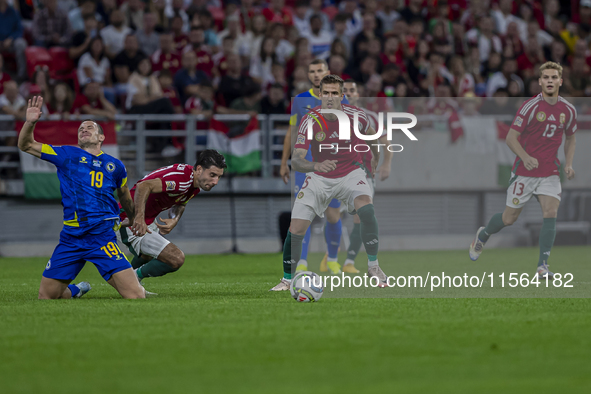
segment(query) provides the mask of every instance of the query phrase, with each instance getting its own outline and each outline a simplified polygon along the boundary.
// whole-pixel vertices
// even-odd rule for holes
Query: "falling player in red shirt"
[[[312,221],[317,215],[322,217],[334,197],[347,206],[349,213],[358,213],[361,223],[361,235],[368,257],[368,271],[370,279],[374,276],[378,278],[378,286],[387,287],[387,277],[379,266],[377,258],[378,248],[378,226],[371,195],[371,190],[362,165],[362,152],[370,148],[374,156],[372,164],[374,168],[379,161],[379,148],[377,144],[368,145],[354,133],[353,127],[357,127],[362,134],[371,135],[376,133],[363,110],[357,107],[341,103],[344,97],[343,90],[344,81],[336,75],[327,75],[321,80],[320,87],[321,106],[315,108],[302,119],[292,157],[292,166],[295,171],[308,174],[298,194],[292,211],[290,227],[283,249],[283,262],[284,276],[279,284],[272,288],[271,291],[289,290],[296,263],[300,260],[303,238]],[[339,139],[339,120],[335,114],[319,115],[319,109],[330,109],[342,111],[351,124],[350,139]],[[312,124],[313,138],[308,140],[308,123]],[[310,147],[314,162],[305,159]],[[356,116],[358,123],[354,125]],[[316,110],[316,117],[312,116]]]
[[[485,244],[491,235],[512,224],[517,220],[525,204],[534,194],[540,203],[543,214],[543,223],[539,240],[540,249],[537,273],[540,279],[552,279],[554,275],[548,268],[548,260],[556,233],[556,217],[561,198],[561,186],[559,174],[560,163],[557,157],[557,152],[562,142],[562,135],[566,136],[564,148],[566,160],[564,171],[569,180],[574,178],[573,162],[575,149],[575,133],[577,129],[577,114],[574,106],[557,94],[562,82],[562,66],[553,62],[548,62],[539,67],[539,82],[543,92],[526,101],[518,111],[506,139],[507,144],[517,156],[512,173],[504,212],[493,215],[487,226],[479,229],[468,251],[472,260],[478,259]]]
[[[185,257],[183,251],[162,236],[171,232],[179,221],[188,202],[202,190],[209,191],[217,184],[226,167],[225,159],[220,153],[214,150],[205,150],[199,156],[194,167],[186,164],[176,164],[161,168],[149,174],[134,185],[130,192],[134,202],[136,214],[133,224],[129,227],[121,229],[118,233],[119,241],[125,244],[134,255],[132,265],[140,281],[146,277],[158,277],[177,270],[183,265]],[[169,209],[169,219],[158,218],[159,213]],[[120,218],[125,225],[127,217],[125,213],[121,213]],[[160,224],[157,218],[164,223]]]

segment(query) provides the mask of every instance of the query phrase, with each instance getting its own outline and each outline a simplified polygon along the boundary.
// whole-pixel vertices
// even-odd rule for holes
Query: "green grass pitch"
[[[549,294],[561,297],[560,289],[539,289],[530,294],[521,289],[463,289],[437,295],[462,298],[435,298],[407,289],[391,290],[387,298],[376,288],[357,294],[349,290],[326,295],[316,304],[299,304],[286,293],[267,292],[281,278],[281,257],[278,253],[261,255],[189,256],[180,272],[144,281],[148,289],[160,295],[146,300],[124,300],[100,278],[95,268],[88,263],[78,278],[92,283],[94,289],[81,300],[36,301],[38,283],[47,258],[5,258],[0,260],[0,393],[101,393],[417,393],[591,393],[590,355],[591,351],[591,301],[587,298],[543,298]],[[387,274],[439,272],[535,272],[537,248],[486,250],[478,262],[470,262],[466,251],[381,253],[379,261]],[[575,272],[570,297],[590,297],[591,247],[555,247],[550,267],[557,271]],[[317,270],[320,256],[311,255],[310,269]],[[365,266],[360,255],[357,267]]]

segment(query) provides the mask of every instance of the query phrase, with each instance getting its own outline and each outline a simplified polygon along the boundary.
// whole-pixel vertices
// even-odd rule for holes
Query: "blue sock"
[[[311,226],[309,226],[304,238],[302,246],[302,250],[300,259],[307,260],[308,252],[309,245],[311,236]]]
[[[338,250],[342,233],[342,223],[340,219],[336,224],[332,224],[327,221],[325,227],[325,238],[327,246],[328,257],[334,259],[338,257]]]
[[[74,298],[79,292],[80,294],[80,289],[76,286],[72,284],[71,284],[67,286],[70,289],[72,298]]]

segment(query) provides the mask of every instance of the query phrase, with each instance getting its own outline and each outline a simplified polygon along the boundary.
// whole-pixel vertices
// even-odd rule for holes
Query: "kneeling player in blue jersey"
[[[40,117],[43,101],[43,97],[34,97],[28,104],[25,123],[20,133],[18,143],[19,149],[34,156],[50,162],[56,166],[60,185],[64,215],[64,227],[60,235],[60,241],[44,271],[39,290],[39,299],[78,298],[90,290],[90,285],[86,282],[71,284],[88,260],[94,264],[103,278],[117,290],[123,298],[145,298],[145,293],[128,261],[117,245],[116,231],[119,227],[119,208],[113,194],[116,190],[122,206],[130,217],[134,216],[133,203],[127,185],[127,174],[124,165],[117,159],[101,151],[101,145],[105,138],[102,128],[93,121],[82,121],[78,131],[78,147],[68,146],[54,146],[37,142],[33,138],[34,127]]]

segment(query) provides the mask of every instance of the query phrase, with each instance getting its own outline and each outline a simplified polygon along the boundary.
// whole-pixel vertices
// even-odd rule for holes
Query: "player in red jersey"
[[[389,177],[391,168],[391,162],[394,154],[387,149],[385,149],[382,155],[384,158],[382,163],[374,174],[372,164],[373,155],[370,151],[362,153],[363,159],[363,163],[367,179],[372,192],[371,197],[373,198],[375,194],[375,177],[377,174],[382,182]],[[361,247],[362,242],[361,233],[361,223],[358,215],[354,215],[354,226],[351,232],[349,247],[347,251],[347,258],[343,265],[342,271],[348,273],[359,273],[354,264],[355,259]],[[344,86],[344,93],[352,106],[358,106],[360,96],[356,82],[351,79],[345,81]],[[379,130],[379,115],[371,110],[364,109],[370,123],[374,130]],[[378,142],[384,146],[388,145],[387,135],[384,133],[379,137]]]
[[[521,107],[515,117],[506,139],[507,144],[517,156],[512,173],[504,212],[493,215],[487,226],[479,229],[468,251],[472,260],[476,260],[480,255],[484,245],[492,234],[496,233],[506,226],[512,225],[518,218],[525,204],[534,194],[540,203],[543,214],[543,223],[539,240],[540,249],[537,273],[540,279],[552,279],[554,274],[548,269],[548,260],[556,233],[556,217],[561,198],[561,187],[559,173],[560,163],[557,157],[557,152],[562,142],[563,133],[566,137],[564,148],[566,160],[564,171],[569,180],[574,177],[573,163],[575,148],[575,133],[577,129],[577,114],[574,106],[557,94],[562,82],[562,66],[553,62],[548,62],[540,66],[539,83],[542,88],[542,93],[525,102]]]
[[[124,243],[134,255],[132,265],[140,281],[144,278],[161,276],[179,269],[184,264],[184,254],[180,249],[162,236],[171,232],[179,221],[188,202],[202,190],[209,191],[217,184],[226,167],[225,158],[215,150],[205,150],[199,156],[194,167],[186,164],[176,164],[161,168],[149,174],[134,185],[130,192],[134,202],[136,213],[133,223],[130,227],[122,228],[118,233],[119,242]],[[162,219],[157,216],[165,210],[169,210],[169,219]],[[120,215],[123,225],[127,224],[125,212]],[[160,224],[157,219],[164,223]]]
[[[362,134],[371,135],[377,133],[370,125],[365,112],[357,107],[341,103],[344,97],[343,90],[344,81],[336,75],[327,75],[321,81],[320,86],[321,106],[315,108],[302,119],[292,157],[292,167],[297,171],[307,175],[303,185],[298,194],[292,211],[290,227],[283,249],[283,262],[284,276],[279,284],[272,288],[271,291],[289,290],[295,265],[300,259],[303,238],[315,215],[322,217],[334,197],[346,205],[350,213],[357,213],[361,221],[361,235],[368,257],[368,272],[370,277],[377,277],[379,287],[387,287],[387,277],[379,266],[377,258],[378,248],[378,227],[371,196],[371,191],[362,164],[361,152],[371,148],[374,158],[373,167],[379,160],[379,148],[377,144],[369,145],[356,135],[353,128],[357,127]],[[334,114],[326,114],[319,116],[319,109],[330,109],[342,111],[340,115],[348,116],[350,125],[350,139],[340,139],[339,118]],[[312,139],[308,139],[308,124],[312,125],[313,135]],[[310,147],[314,162],[305,159]]]

